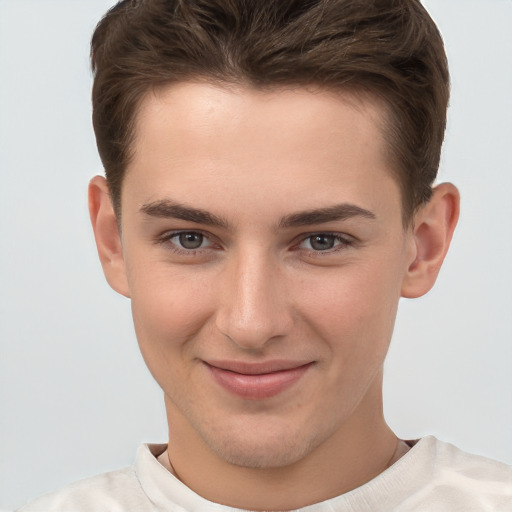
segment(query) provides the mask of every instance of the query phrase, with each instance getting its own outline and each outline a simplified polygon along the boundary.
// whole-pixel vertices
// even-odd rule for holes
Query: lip
[[[217,383],[226,390],[239,397],[249,400],[261,400],[275,396],[284,391],[300,380],[314,363],[312,362],[275,360],[257,363],[250,363],[235,361],[205,361],[206,366]]]

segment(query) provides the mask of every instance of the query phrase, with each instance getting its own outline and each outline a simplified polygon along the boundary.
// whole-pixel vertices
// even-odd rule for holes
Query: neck
[[[259,468],[250,468],[233,465],[222,459],[207,446],[183,416],[177,415],[174,408],[170,414],[169,403],[167,408],[172,432],[168,455],[174,472],[182,482],[202,497],[210,501],[237,508],[253,510],[293,510],[338,496],[354,489],[373,479],[391,464],[397,447],[397,439],[385,422],[382,411],[381,381],[373,385],[351,416],[333,435],[302,459],[285,467]]]

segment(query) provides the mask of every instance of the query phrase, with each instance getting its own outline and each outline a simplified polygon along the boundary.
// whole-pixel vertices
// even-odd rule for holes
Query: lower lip
[[[264,374],[242,374],[219,368],[206,364],[213,376],[216,382],[226,390],[233,394],[245,399],[252,400],[261,400],[275,396],[284,391],[301,379],[313,363],[311,363],[295,368]]]

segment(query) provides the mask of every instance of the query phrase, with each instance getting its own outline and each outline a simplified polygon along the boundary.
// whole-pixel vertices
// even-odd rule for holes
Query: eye
[[[212,243],[208,237],[200,232],[194,231],[183,231],[171,233],[162,237],[161,242],[170,242],[170,246],[176,251],[189,252],[191,253],[203,249],[209,248],[212,244]]]
[[[171,238],[174,242],[179,244],[182,248],[190,250],[198,249],[202,246],[205,239],[204,235],[200,233],[194,232],[184,232],[176,235]]]
[[[350,240],[339,235],[326,233],[319,233],[310,236],[303,240],[299,246],[300,248],[319,252],[324,251],[328,251],[345,246],[349,246],[352,242]]]

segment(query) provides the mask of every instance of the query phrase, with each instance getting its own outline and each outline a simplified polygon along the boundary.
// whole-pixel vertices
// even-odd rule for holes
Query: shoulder
[[[434,437],[429,436],[416,441],[407,441],[412,448],[388,469],[366,484],[329,502],[330,509],[305,509],[309,512],[324,510],[348,510],[390,512],[512,512],[512,467],[484,457],[467,453],[450,444],[438,440]]]
[[[424,440],[428,447],[428,452],[432,465],[432,469],[435,476],[442,478],[454,473],[465,478],[463,480],[483,482],[482,481],[507,483],[512,484],[512,466],[508,465],[504,463],[481,456],[465,452],[452,444],[440,441],[433,437],[429,437]]]
[[[66,486],[59,490],[42,496],[19,509],[18,512],[104,512],[119,512],[129,510],[135,510],[142,512],[153,510],[148,499],[141,486],[135,467],[130,466],[122,469],[98,475],[78,481]]]
[[[428,437],[421,440],[419,453],[424,473],[424,496],[429,495],[433,503],[440,503],[457,506],[456,510],[472,511],[476,510],[503,511],[512,509],[512,466],[477,455],[467,453],[448,443],[440,441],[433,437]]]
[[[170,477],[166,470],[156,461],[156,456],[166,449],[166,445],[160,444],[144,444],[139,447],[134,465],[126,468],[84,479],[69,485],[56,492],[47,494],[29,503],[17,511],[20,512],[125,512],[130,509],[139,512],[153,512],[154,508],[142,481],[157,477],[166,479]]]

